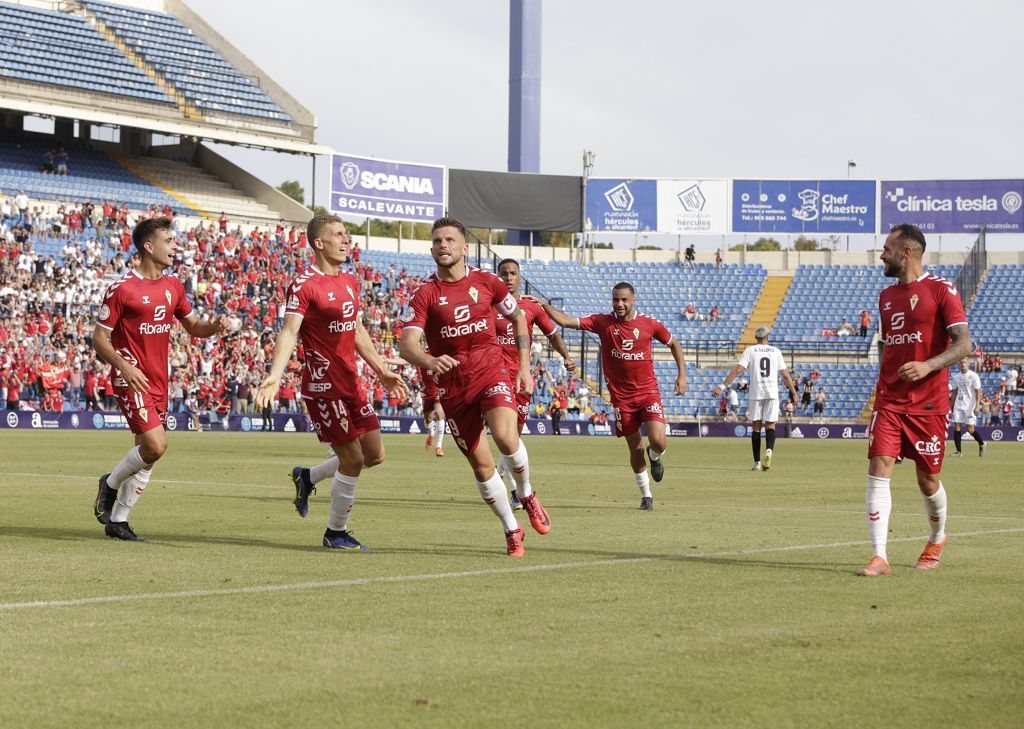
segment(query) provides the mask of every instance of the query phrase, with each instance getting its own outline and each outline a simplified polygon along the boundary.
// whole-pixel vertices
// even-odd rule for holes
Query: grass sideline
[[[96,476],[111,468],[131,442],[125,433],[5,431],[0,437],[0,575],[0,725],[25,727],[192,726],[280,727],[306,725],[469,727],[515,724],[531,727],[678,726],[1017,726],[1024,701],[1024,633],[1019,612],[1024,599],[1024,503],[1020,491],[1021,444],[992,443],[983,460],[965,443],[966,457],[945,462],[952,534],[941,569],[927,574],[911,569],[927,533],[922,504],[908,464],[896,469],[890,553],[895,575],[874,580],[852,576],[869,557],[863,513],[864,441],[779,441],[774,470],[752,474],[747,439],[672,440],[653,513],[641,512],[622,443],[606,438],[528,438],[534,483],[554,522],[550,536],[528,532],[525,561],[504,556],[504,539],[454,446],[444,460],[425,452],[418,436],[385,436],[389,461],[363,475],[352,530],[374,550],[368,554],[336,554],[321,548],[329,486],[312,498],[309,519],[296,516],[286,475],[292,465],[316,461],[324,453],[311,435],[176,433],[131,521],[147,544],[109,541],[91,515]],[[14,604],[95,598],[111,601],[22,608]]]

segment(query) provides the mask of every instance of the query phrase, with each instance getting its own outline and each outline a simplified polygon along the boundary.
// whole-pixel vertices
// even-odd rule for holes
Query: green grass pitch
[[[926,536],[926,521],[909,464],[896,468],[890,548],[894,575],[870,580],[853,575],[869,558],[863,509],[865,442],[779,441],[772,472],[751,473],[748,440],[672,440],[653,512],[641,512],[623,443],[609,438],[528,438],[534,484],[555,525],[546,538],[527,530],[525,560],[508,559],[499,525],[481,500],[454,442],[444,460],[425,452],[420,436],[387,436],[388,461],[362,477],[350,527],[373,550],[365,554],[334,553],[320,547],[330,489],[324,482],[305,521],[291,507],[290,467],[317,461],[324,451],[309,434],[171,433],[171,446],[131,519],[145,545],[108,540],[90,512],[98,475],[111,469],[131,442],[126,433],[8,432],[0,433],[0,727],[685,727],[1017,727],[1024,707],[1024,506],[1021,443],[992,443],[983,460],[968,441],[963,459],[947,459],[943,478],[950,496],[950,538],[940,569],[925,574],[912,569]]]

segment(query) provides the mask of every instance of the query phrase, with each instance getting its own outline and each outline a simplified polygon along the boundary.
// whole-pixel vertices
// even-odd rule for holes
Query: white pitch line
[[[669,561],[682,561],[849,547],[870,545],[869,541],[838,542],[748,549],[706,553],[610,559],[452,572],[386,576],[326,581],[263,585],[233,588],[189,590],[172,592],[100,596],[61,600],[0,603],[0,610],[82,606],[111,603],[148,600],[185,599],[305,590],[314,590],[367,585],[416,582],[498,575],[515,574]],[[1001,534],[1024,533],[1024,528],[949,533],[956,538],[961,538]],[[920,541],[920,537],[891,538],[890,542]]]
[[[864,515],[864,510],[815,508],[811,507],[776,507],[710,504],[683,504],[682,508],[699,509],[769,511],[800,513],[815,513],[845,515]],[[409,496],[463,497],[474,503],[479,503],[473,496],[474,492],[411,491],[404,489],[384,489],[367,487],[361,498],[366,499],[379,494],[398,494]],[[261,488],[282,490],[282,486],[277,484],[191,480],[154,479],[151,484],[207,485],[228,487]],[[617,501],[566,499],[555,496],[550,496],[544,499],[552,504],[606,506],[621,506],[623,502]],[[995,521],[1021,521],[1024,516],[1001,516],[958,514],[949,514],[948,519],[990,520]],[[48,474],[9,472],[4,475],[46,478],[82,479],[95,482],[97,477],[68,474]],[[907,517],[920,517],[921,512],[894,512],[890,516]]]

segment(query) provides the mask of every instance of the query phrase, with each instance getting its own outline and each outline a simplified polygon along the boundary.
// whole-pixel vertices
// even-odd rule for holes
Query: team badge
[[[142,407],[137,410],[139,418],[144,421],[148,421],[148,408]]]
[[[346,284],[346,289],[350,297],[351,298],[355,299],[356,297],[351,286],[347,285]]]
[[[349,420],[346,418],[342,418],[339,420],[339,424],[346,434],[349,430]]]
[[[634,339],[639,339],[639,335],[640,331],[638,328],[634,328],[632,331],[634,335]]]
[[[478,297],[479,291],[474,287],[470,287],[468,291],[469,296],[471,297],[475,304],[478,302]]]
[[[172,301],[172,296],[170,291],[166,289],[165,288],[164,295],[167,302],[168,306],[170,306]]]
[[[917,294],[913,294],[910,299],[910,303],[912,311],[914,310],[919,300],[919,296]]]

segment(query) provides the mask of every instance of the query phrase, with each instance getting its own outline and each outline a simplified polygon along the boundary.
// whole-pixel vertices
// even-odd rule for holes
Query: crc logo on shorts
[[[933,435],[931,439],[927,441],[920,440],[915,443],[915,450],[922,455],[939,455],[942,451],[942,443],[937,435]]]
[[[505,382],[501,382],[488,389],[484,394],[484,398],[500,395],[510,397],[512,393],[509,385]]]
[[[359,413],[361,417],[369,417],[374,415],[374,411],[372,403],[365,403],[361,408]]]
[[[653,403],[645,407],[645,409],[648,413],[663,414],[663,406],[659,403]]]

